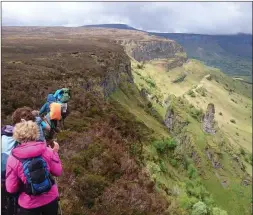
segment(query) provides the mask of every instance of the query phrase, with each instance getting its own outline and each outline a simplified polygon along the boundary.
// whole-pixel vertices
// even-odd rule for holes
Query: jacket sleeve
[[[48,149],[51,150],[52,156],[51,155],[50,168],[50,173],[55,176],[60,176],[62,173],[62,166],[61,161],[57,152],[53,152],[52,149]]]
[[[41,125],[43,130],[50,130],[50,125],[47,123],[43,121],[42,121]]]
[[[6,188],[7,192],[11,193],[15,193],[19,191],[20,180],[19,179],[17,173],[18,162],[14,157],[10,156],[9,156],[7,161],[6,172]]]
[[[39,112],[39,115],[44,114],[42,113],[46,112],[47,108],[47,105],[49,104],[45,103],[41,108]]]

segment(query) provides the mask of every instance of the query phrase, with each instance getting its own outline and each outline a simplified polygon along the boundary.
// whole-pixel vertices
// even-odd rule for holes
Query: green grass
[[[218,125],[236,147],[241,146],[246,147],[248,151],[252,152],[252,139],[251,141],[252,132],[251,109],[252,105],[251,94],[252,86],[237,81],[223,74],[220,70],[205,66],[204,64],[196,60],[190,60],[181,67],[175,68],[167,72],[165,61],[162,60],[147,62],[144,69],[140,70],[136,68],[136,62],[132,61],[134,79],[137,86],[140,89],[144,87],[149,90],[150,93],[158,96],[162,102],[171,94],[178,96],[184,96],[191,104],[200,109],[206,110],[208,103],[212,102],[215,106],[216,112],[215,117]],[[187,73],[187,77],[182,82],[176,83],[171,83],[175,80],[184,72]],[[141,77],[152,79],[156,86],[156,88],[150,87]],[[236,130],[240,131],[240,136],[236,136]],[[229,119],[234,119],[236,124],[231,123]],[[211,81],[206,78],[211,76]],[[238,102],[234,103],[231,99]],[[222,115],[218,114],[222,111]],[[159,110],[160,114],[163,111]],[[190,95],[187,94],[191,91]]]
[[[142,122],[148,127],[154,131],[157,135],[160,135],[164,137],[168,137],[169,136],[166,130],[166,128],[153,117],[144,111],[144,109],[139,105],[141,104],[145,105],[141,98],[137,89],[134,89],[134,96],[129,96],[124,93],[121,89],[117,89],[111,96],[112,99],[118,102],[131,113],[136,117],[136,119]]]
[[[221,144],[223,135],[227,143],[237,146],[242,146],[251,152],[251,124],[249,119],[250,109],[245,108],[245,104],[251,107],[252,103],[248,95],[250,89],[246,89],[244,84],[237,82],[235,84],[231,78],[227,77],[218,70],[206,66],[195,60],[188,61],[184,66],[167,71],[163,61],[153,61],[145,65],[145,69],[141,70],[137,70],[135,62],[132,63],[133,69],[134,80],[139,89],[143,88],[147,89],[151,95],[157,95],[163,103],[166,98],[170,95],[183,96],[188,102],[188,106],[183,105],[178,101],[174,103],[170,100],[170,104],[173,103],[176,110],[181,117],[190,123],[185,130],[180,132],[191,135],[194,148],[198,154],[200,160],[197,166],[198,171],[201,172],[201,180],[207,190],[213,197],[215,204],[222,209],[227,210],[229,214],[235,215],[240,213],[249,214],[250,202],[247,200],[251,198],[250,187],[242,187],[244,197],[241,198],[236,188],[241,186],[235,171],[231,166],[231,156],[227,154],[226,149]],[[178,186],[181,192],[180,197],[173,197],[186,206],[193,205],[198,200],[187,196],[184,184],[187,177],[184,172],[178,173],[181,163],[173,158],[162,158],[162,167],[157,160],[160,156],[152,146],[146,146],[146,152],[148,157],[153,157],[153,159],[147,161],[147,166],[151,173],[152,177],[157,183],[169,188],[173,186]],[[204,110],[210,102],[214,103],[216,111],[215,117],[221,130],[222,134],[218,133],[215,137],[206,134],[202,131],[200,121]],[[222,152],[220,160],[223,166],[224,170],[213,168],[205,153],[205,147],[210,146],[218,153]],[[151,100],[153,107],[157,108],[161,116],[164,116],[166,112],[166,106],[162,106]],[[153,89],[139,77],[147,77],[152,79],[156,85],[156,89]],[[187,76],[184,81],[176,83],[171,83],[183,72],[187,72]],[[221,185],[224,179],[229,180],[229,185],[226,189]],[[196,95],[195,99],[186,93],[190,90]],[[245,169],[252,175],[248,162]],[[232,118],[236,120],[236,124],[229,122]],[[229,89],[233,89],[233,93],[229,96]],[[168,171],[162,171],[165,165]],[[159,188],[160,192],[164,192],[164,189]],[[219,174],[221,178],[217,178],[216,174]],[[233,102],[231,99],[238,101],[238,103]],[[241,119],[246,117],[246,121]],[[190,151],[185,151],[186,155]],[[182,181],[177,178],[181,177]],[[218,114],[222,111],[222,115]],[[236,133],[240,133],[239,137]],[[236,148],[232,149],[236,151]]]

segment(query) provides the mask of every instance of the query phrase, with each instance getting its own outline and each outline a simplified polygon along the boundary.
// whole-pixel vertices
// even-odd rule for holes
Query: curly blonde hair
[[[39,128],[37,124],[35,122],[31,121],[27,121],[23,120],[22,122],[16,124],[14,128],[13,134],[13,138],[18,142],[21,143],[25,142],[34,141],[38,139],[39,137]]]

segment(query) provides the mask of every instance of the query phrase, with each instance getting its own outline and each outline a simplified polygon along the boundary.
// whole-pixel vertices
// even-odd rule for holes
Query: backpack
[[[1,132],[1,138],[2,142],[1,147],[1,181],[5,181],[6,166],[7,160],[13,148],[14,150],[15,146],[16,148],[17,142],[12,138],[13,132],[14,127],[9,125],[5,125],[7,126],[2,127]]]
[[[63,103],[67,103],[70,99],[70,90],[67,88],[63,88],[58,90],[57,90],[54,95],[54,96],[56,99],[57,100]]]
[[[50,116],[50,120],[61,120],[61,104],[59,103],[54,102],[50,104],[50,114],[49,112]]]
[[[70,97],[70,90],[67,88],[62,88],[63,94],[62,92],[62,96],[60,100],[62,103],[67,103],[69,101]]]
[[[24,175],[26,178],[26,182],[24,185],[24,191],[26,194],[35,196],[38,195],[48,192],[55,183],[55,182],[48,170],[46,161],[40,156],[32,158],[24,159],[17,158],[17,157],[13,155],[13,156],[21,162],[23,167]]]

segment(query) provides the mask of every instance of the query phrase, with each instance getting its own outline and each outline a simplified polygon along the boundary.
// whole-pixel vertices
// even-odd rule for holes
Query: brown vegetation
[[[89,38],[79,38],[78,31],[72,36],[71,30],[66,34],[62,34],[65,29],[52,31],[47,35],[47,28],[11,28],[7,29],[3,28],[2,55],[2,123],[10,123],[10,115],[17,107],[28,106],[38,110],[45,101],[47,94],[61,87],[70,87],[72,96],[69,106],[71,112],[65,122],[66,129],[57,135],[57,139],[60,144],[60,156],[63,161],[64,174],[60,177],[58,182],[61,195],[61,203],[64,214],[114,215],[119,214],[164,214],[168,204],[154,188],[154,184],[149,178],[142,165],[142,146],[150,137],[148,128],[143,124],[136,121],[134,117],[123,109],[117,104],[104,100],[103,90],[112,82],[116,80],[110,76],[124,76],[131,83],[131,75],[129,66],[130,62],[122,47],[105,39]],[[130,153],[133,144],[138,150],[134,155]]]

